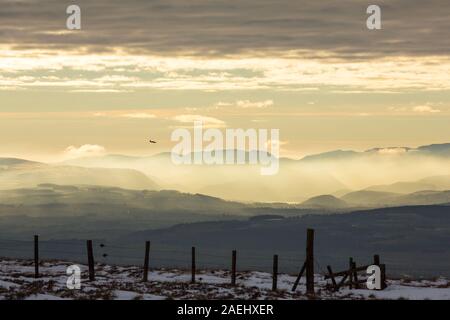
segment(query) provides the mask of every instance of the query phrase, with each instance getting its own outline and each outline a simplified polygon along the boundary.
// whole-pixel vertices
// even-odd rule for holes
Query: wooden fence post
[[[273,258],[273,278],[272,287],[272,291],[276,291],[277,289],[278,270],[278,255],[274,255]]]
[[[231,285],[234,286],[236,285],[236,262],[237,254],[236,250],[233,250],[232,253],[232,260],[231,277]]]
[[[34,235],[34,258],[35,274],[35,278],[39,278],[39,239],[38,235]]]
[[[306,284],[307,294],[314,295],[314,240],[314,230],[312,229],[307,229],[307,233],[306,254]]]
[[[147,282],[148,281],[149,263],[149,257],[150,245],[150,241],[146,241],[145,244],[145,250],[144,267],[143,282]]]
[[[378,254],[374,255],[374,260],[373,264],[379,266],[380,264],[380,258]]]
[[[92,240],[87,240],[87,247],[88,261],[89,277],[89,281],[95,281],[95,277],[94,260],[92,242]]]
[[[356,263],[354,260],[352,263],[353,274],[354,286],[355,289],[359,289],[359,281],[357,273],[357,268]]]
[[[382,290],[386,288],[387,287],[386,282],[386,268],[385,264],[380,264],[379,267],[380,265],[381,277],[381,288]]]
[[[353,259],[351,256],[349,259],[349,288],[352,289],[353,287],[352,283],[353,281],[354,274],[353,269]]]
[[[196,251],[195,247],[192,247],[191,252],[192,261],[191,266],[191,283],[195,283],[196,267]]]
[[[379,266],[380,268],[381,276],[380,274],[381,280],[381,290],[385,289],[387,285],[386,284],[386,271],[385,264],[381,264],[380,261],[380,257],[377,253],[375,256],[374,254],[374,260],[373,264]]]

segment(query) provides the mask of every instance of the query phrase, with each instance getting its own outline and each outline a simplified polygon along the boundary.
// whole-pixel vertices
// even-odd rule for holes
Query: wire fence
[[[115,265],[140,265],[144,264],[145,248],[145,243],[139,244],[126,244],[107,241],[94,241],[93,246],[94,259],[96,263]],[[39,240],[39,260],[66,260],[85,264],[88,263],[86,242],[81,240]],[[152,242],[150,252],[150,268],[170,268],[187,269],[191,268],[191,247],[171,246]],[[228,250],[196,247],[196,265],[198,269],[223,269],[227,270],[231,268],[232,249]],[[237,251],[239,269],[243,271],[271,271],[273,267],[273,255],[246,249]],[[34,259],[34,241],[6,239],[0,238],[0,257]],[[297,272],[304,262],[305,256],[298,253],[294,253],[279,256],[280,272],[293,273]]]
[[[89,281],[95,281],[95,263],[114,266],[119,265],[143,266],[143,281],[147,281],[147,277],[150,269],[174,268],[191,270],[192,281],[194,283],[197,271],[210,269],[223,271],[230,270],[231,280],[231,285],[236,285],[236,279],[237,259],[239,263],[239,272],[252,271],[264,271],[272,273],[272,290],[276,290],[278,273],[292,273],[300,270],[291,291],[295,291],[301,277],[305,273],[307,294],[314,293],[314,275],[318,273],[332,280],[334,290],[338,290],[348,276],[349,280],[346,285],[358,287],[362,280],[358,278],[357,272],[362,271],[369,266],[362,266],[358,268],[353,258],[349,258],[349,264],[344,271],[332,272],[330,266],[325,269],[314,254],[313,250],[314,230],[308,229],[306,252],[304,256],[295,252],[281,256],[277,254],[270,255],[266,252],[246,249],[238,252],[234,249],[229,251],[223,249],[173,246],[146,241],[142,244],[130,243],[120,243],[102,240],[93,241],[71,240],[48,240],[40,241],[38,236],[34,235],[34,241],[6,239],[0,238],[0,257],[34,259],[35,277],[40,278],[39,267],[42,260],[57,260],[61,261],[87,264],[89,271]],[[378,255],[374,255],[373,263],[381,267],[384,289],[386,276],[384,264],[380,264]],[[341,276],[343,280],[338,284],[335,280]]]
[[[298,253],[280,250],[281,254],[274,252],[247,249],[241,250],[237,249],[237,264],[240,271],[254,271],[273,272],[273,255],[278,254],[278,273],[297,274],[305,261],[306,256],[300,247]],[[124,266],[128,265],[142,266],[144,262],[145,251],[145,243],[127,243],[103,240],[93,240],[93,252],[95,263]],[[88,264],[86,241],[80,240],[58,240],[48,239],[39,241],[39,260],[57,260],[74,262],[84,264]],[[190,269],[192,261],[191,246],[176,246],[162,243],[152,242],[150,250],[149,261],[150,269],[170,268],[185,269]],[[196,247],[196,268],[200,270],[216,269],[231,270],[232,254],[232,247],[228,250],[205,247]],[[0,257],[24,259],[34,259],[34,241],[0,238]],[[412,274],[419,272],[427,272],[426,268],[419,270],[414,266],[409,269],[394,259],[386,257],[384,261],[389,267],[389,273],[396,276]],[[314,254],[314,261],[315,272],[324,275],[328,274],[327,264],[335,258],[328,255],[320,255]],[[339,263],[333,263],[333,270],[345,270],[348,266],[348,260],[342,256]],[[357,263],[362,264],[371,260],[371,256],[361,258]]]

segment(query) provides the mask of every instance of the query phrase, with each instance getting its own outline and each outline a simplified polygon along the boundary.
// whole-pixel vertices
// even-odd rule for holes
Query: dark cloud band
[[[379,1],[343,0],[337,1],[323,0],[319,1],[277,0],[242,0],[238,1],[222,0],[140,0],[120,1],[116,0],[72,1],[82,8],[82,30],[59,34],[54,33],[65,29],[67,2],[56,0],[0,0],[0,44],[12,45],[18,48],[39,48],[74,49],[81,47],[93,52],[99,52],[118,47],[135,52],[158,54],[172,54],[190,53],[198,55],[223,55],[247,52],[266,54],[272,52],[296,51],[300,54],[314,55],[322,51],[330,52],[342,59],[369,58],[390,55],[448,55],[450,51],[450,0],[401,0]],[[379,4],[382,9],[382,30],[372,32],[366,28],[366,7],[371,4]]]

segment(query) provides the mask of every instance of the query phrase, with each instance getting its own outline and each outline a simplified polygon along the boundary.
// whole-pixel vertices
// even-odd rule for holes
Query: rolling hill
[[[284,267],[293,271],[301,267],[300,262],[289,262],[295,257],[303,257],[305,242],[305,229],[314,228],[316,232],[315,257],[321,266],[332,265],[334,269],[347,267],[349,255],[360,261],[370,261],[373,254],[378,253],[386,263],[390,274],[450,275],[448,267],[450,260],[450,206],[406,206],[359,211],[334,215],[307,215],[302,217],[268,220],[218,221],[176,225],[165,229],[140,231],[128,234],[120,239],[121,243],[139,243],[151,239],[152,245],[187,251],[190,245],[196,245],[201,252],[211,252],[224,255],[223,264],[228,262],[227,255],[233,249],[238,249],[240,264],[256,263],[250,257],[257,255],[270,257],[274,253],[279,254]]]
[[[445,191],[422,191],[416,192],[406,195],[399,196],[394,200],[392,201],[392,205],[424,205],[441,204],[445,204],[450,202],[450,190]]]
[[[173,211],[192,212],[199,214],[214,214],[239,213],[244,214],[243,209],[247,207],[241,203],[225,201],[221,199],[200,194],[189,194],[171,190],[156,191],[152,190],[133,190],[120,188],[91,185],[67,185],[41,184],[36,187],[4,190],[0,194],[0,203],[5,206],[15,207],[10,211],[22,211],[16,214],[43,216],[63,216],[67,213],[69,215],[85,215],[92,214],[110,216],[116,214],[124,214],[125,218],[135,210],[142,210],[161,213]],[[94,206],[105,206],[104,212],[93,212],[89,210],[76,210],[77,206]],[[39,214],[38,206],[48,207],[46,211]],[[51,210],[51,207],[61,207],[57,210]],[[61,210],[64,206],[68,210]],[[5,215],[4,210],[0,215]],[[24,206],[28,208],[23,211]]]
[[[144,174],[136,170],[130,169],[104,168],[91,168],[63,165],[52,165],[20,159],[0,158],[0,176],[1,182],[0,189],[27,188],[34,187],[42,183],[73,185],[88,183],[92,185],[107,186],[114,186],[132,189],[157,189],[158,185]]]
[[[392,193],[362,190],[360,191],[350,193],[342,197],[342,199],[354,205],[370,207],[391,206],[414,205],[431,205],[444,204],[450,201],[450,191],[420,191],[405,195]]]
[[[7,190],[0,191],[0,236],[8,238],[19,238],[28,237],[32,234],[41,234],[47,237],[70,238],[101,237],[114,237],[134,230],[160,228],[182,223],[217,220],[238,219],[254,215],[254,212],[241,203],[230,202],[220,199],[199,194],[190,194],[167,190],[158,191],[146,190],[132,190],[119,188],[87,185],[65,186],[50,184],[42,184],[37,187]]]
[[[318,208],[325,208],[334,210],[335,209],[347,208],[349,205],[347,202],[332,195],[322,195],[320,196],[313,197],[301,203],[302,208],[303,207]]]
[[[386,205],[391,202],[394,197],[398,196],[398,194],[386,192],[383,192],[364,190],[359,191],[351,192],[341,197],[341,199],[345,201],[350,204],[354,205],[370,207],[382,206]]]

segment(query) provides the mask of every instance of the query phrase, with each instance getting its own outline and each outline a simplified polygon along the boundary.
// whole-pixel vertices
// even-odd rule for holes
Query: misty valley
[[[341,257],[351,256],[363,262],[369,261],[374,253],[380,254],[389,266],[389,274],[418,276],[449,275],[448,263],[450,257],[450,176],[449,168],[450,144],[421,147],[393,155],[376,149],[362,153],[338,151],[297,159],[280,158],[280,175],[261,178],[256,169],[246,164],[243,168],[216,166],[190,166],[190,175],[173,166],[168,155],[162,154],[144,158],[110,155],[99,158],[92,157],[54,164],[9,158],[0,158],[0,175],[2,182],[0,193],[0,256],[30,258],[32,235],[40,234],[42,258],[85,261],[85,239],[94,240],[97,261],[104,263],[139,264],[142,260],[143,243],[152,242],[151,260],[158,266],[187,268],[191,245],[198,248],[200,264],[205,267],[228,267],[230,251],[237,249],[239,254],[239,269],[270,271],[271,255],[278,254],[283,272],[296,272],[304,256],[305,230],[313,227],[317,234],[315,251],[322,268],[328,264],[344,268],[348,262]],[[367,181],[350,180],[374,162],[379,167],[390,167],[392,173],[383,185],[376,175],[367,175]],[[404,170],[416,167],[410,179],[402,179]],[[247,176],[235,174],[230,178],[229,171],[246,170]],[[158,176],[163,170],[169,178],[165,180]],[[438,164],[431,171],[424,163]],[[170,182],[170,173],[178,178]],[[315,167],[315,175],[308,174]]]

